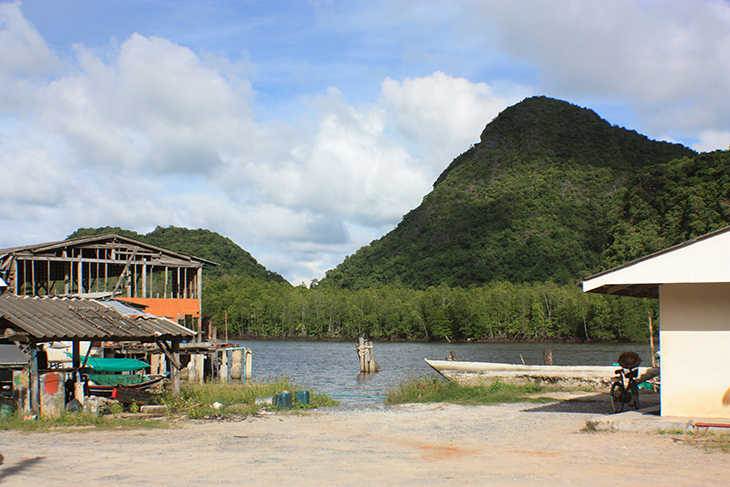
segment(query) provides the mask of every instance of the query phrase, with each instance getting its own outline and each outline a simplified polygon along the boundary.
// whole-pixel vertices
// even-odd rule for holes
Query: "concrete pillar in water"
[[[232,351],[231,376],[232,379],[243,379],[242,373],[243,365],[243,349],[237,349]]]

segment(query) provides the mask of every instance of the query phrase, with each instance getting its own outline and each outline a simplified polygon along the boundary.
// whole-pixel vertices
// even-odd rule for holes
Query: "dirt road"
[[[275,414],[233,422],[183,422],[174,429],[100,432],[90,431],[39,433],[0,432],[0,451],[6,458],[0,469],[0,485],[25,486],[136,486],[183,486],[270,485],[274,484],[378,486],[383,485],[624,485],[629,486],[728,485],[730,477],[730,454],[709,453],[683,442],[673,442],[673,436],[630,433],[583,433],[585,420],[595,415],[573,402],[540,406],[525,404],[468,407],[445,404],[415,405],[358,409],[332,408],[301,414]]]

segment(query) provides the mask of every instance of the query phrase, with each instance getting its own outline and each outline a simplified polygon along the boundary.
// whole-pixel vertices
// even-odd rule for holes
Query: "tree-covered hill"
[[[610,241],[610,233],[620,215],[624,186],[645,168],[678,159],[695,157],[696,153],[682,145],[653,141],[638,133],[610,125],[591,110],[546,97],[533,97],[504,110],[483,131],[480,142],[455,159],[440,176],[420,206],[408,213],[393,231],[359,250],[326,275],[322,285],[354,289],[390,284],[423,289],[444,283],[450,286],[466,286],[496,281],[568,283],[600,269],[600,257]]]
[[[651,166],[640,171],[628,185],[621,200],[618,218],[610,233],[609,245],[603,256],[603,266],[609,268],[663,249],[726,226],[730,223],[730,151],[716,151],[711,153],[703,153],[691,159],[685,158]]]
[[[168,227],[164,228],[158,226],[153,232],[143,235],[116,227],[90,228],[79,229],[67,238],[76,238],[111,233],[115,233],[142,241],[149,244],[212,261],[221,264],[216,268],[205,268],[204,275],[208,278],[216,279],[224,276],[237,277],[249,277],[274,282],[287,282],[281,275],[268,270],[262,265],[257,262],[253,256],[229,239],[211,231],[202,229],[193,230],[176,227]]]

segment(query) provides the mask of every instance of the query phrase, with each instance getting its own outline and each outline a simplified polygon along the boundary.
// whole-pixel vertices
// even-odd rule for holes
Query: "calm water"
[[[634,351],[640,355],[643,365],[651,363],[650,344],[482,343],[408,343],[374,342],[374,356],[383,371],[362,376],[359,372],[359,361],[355,348],[355,342],[338,342],[230,340],[252,349],[252,372],[254,381],[277,376],[288,376],[296,383],[330,395],[344,405],[380,402],[387,391],[414,376],[439,375],[424,362],[424,358],[435,359],[444,359],[453,351],[457,352],[459,360],[511,363],[522,363],[520,354],[527,364],[543,364],[543,350],[552,350],[554,365],[610,365],[616,362],[619,355],[625,351]]]

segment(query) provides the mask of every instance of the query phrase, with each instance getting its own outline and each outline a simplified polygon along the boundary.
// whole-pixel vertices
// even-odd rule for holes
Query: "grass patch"
[[[427,378],[415,378],[388,392],[385,402],[387,404],[420,403],[446,402],[465,405],[478,405],[523,402],[543,403],[548,402],[554,402],[554,399],[542,397],[529,397],[537,393],[547,392],[547,388],[537,383],[530,383],[523,385],[516,385],[506,384],[497,379],[488,384],[472,386],[464,386],[439,378],[425,377]]]
[[[707,436],[701,444],[703,449],[708,452],[719,451],[725,453],[730,453],[730,435],[726,434],[722,434],[720,435],[711,435]]]
[[[60,417],[54,418],[39,417],[32,420],[25,420],[21,414],[14,414],[0,419],[0,430],[16,430],[30,433],[39,432],[73,432],[87,430],[123,430],[165,428],[170,427],[169,422],[143,418],[122,418],[115,416],[95,416],[79,413],[62,412]]]
[[[181,414],[193,419],[197,419],[230,415],[248,415],[256,413],[262,406],[255,401],[261,398],[274,396],[277,392],[286,391],[310,390],[310,401],[308,405],[302,404],[296,401],[296,394],[292,394],[292,409],[300,410],[339,404],[324,394],[319,394],[310,389],[303,388],[294,384],[287,377],[280,377],[261,382],[254,382],[246,385],[210,383],[183,386],[179,397],[175,398],[168,392],[162,395],[161,403],[167,405],[169,414]],[[273,405],[267,405],[268,410],[277,410]],[[216,409],[213,404],[221,404]]]
[[[292,410],[304,410],[324,406],[334,406],[339,404],[328,396],[296,385],[287,378],[274,378],[266,381],[243,384],[221,384],[217,383],[195,384],[181,384],[181,392],[179,397],[173,397],[169,390],[157,397],[156,403],[167,405],[167,417],[185,416],[192,419],[221,418],[252,415],[258,412],[262,406],[256,402],[257,399],[268,397],[285,390],[293,391],[310,390],[310,401],[308,405],[298,403],[293,393]],[[57,418],[38,417],[32,420],[25,420],[21,412],[0,418],[0,430],[18,430],[27,432],[97,430],[156,428],[170,427],[170,423],[159,419],[119,417],[124,410],[120,404],[115,404],[111,409],[110,414],[96,416],[79,413],[64,412]],[[140,409],[134,404],[126,409],[135,413]],[[271,405],[266,405],[266,409],[274,410],[278,409]]]

